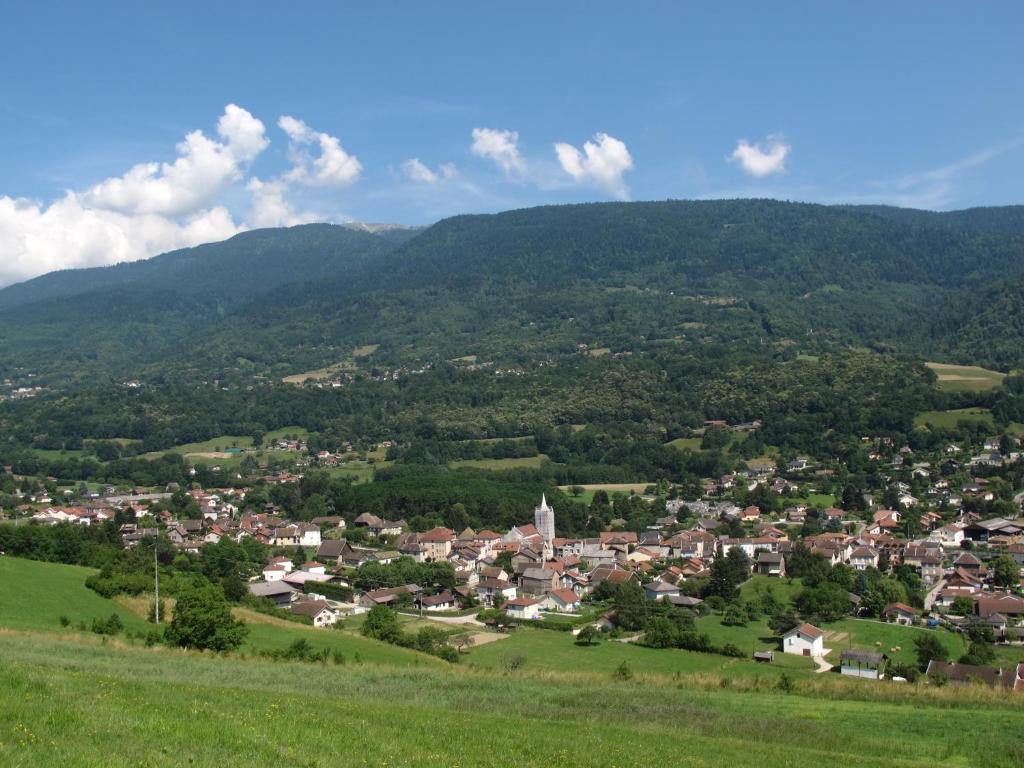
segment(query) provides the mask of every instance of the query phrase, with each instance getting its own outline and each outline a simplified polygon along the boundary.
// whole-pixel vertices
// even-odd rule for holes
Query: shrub
[[[70,619],[65,615],[61,615],[59,618],[59,622],[62,627],[68,627],[70,623]]]
[[[624,659],[616,668],[613,674],[616,679],[624,681],[631,680],[634,675]]]
[[[118,615],[115,613],[106,619],[94,619],[91,627],[91,631],[97,634],[104,635],[115,635],[121,632],[124,628],[123,622]]]

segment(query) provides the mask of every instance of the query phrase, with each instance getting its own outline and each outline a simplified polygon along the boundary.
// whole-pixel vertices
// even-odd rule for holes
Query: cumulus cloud
[[[518,149],[519,134],[515,131],[486,128],[473,128],[472,133],[473,142],[470,149],[473,155],[493,161],[503,172],[510,175],[523,173],[525,169],[525,163]]]
[[[208,137],[201,130],[191,131],[177,147],[177,158],[172,162],[153,162],[136,165],[120,176],[109,178],[83,191],[70,191],[50,204],[0,195],[0,286],[55,270],[105,265],[148,257],[165,251],[228,238],[246,227],[235,222],[229,210],[215,202],[224,189],[243,178],[248,166],[269,144],[263,123],[241,107],[229,103],[216,126],[217,139]]]
[[[313,130],[303,121],[290,116],[282,116],[278,122],[279,127],[287,134],[292,143],[291,154],[294,168],[285,175],[286,180],[297,182],[309,186],[347,186],[358,180],[363,168],[357,157],[346,152],[337,137]],[[303,147],[316,144],[319,148],[319,155],[313,158]]]
[[[752,176],[759,178],[786,171],[785,162],[791,150],[791,145],[787,143],[779,136],[768,136],[764,141],[751,144],[745,139],[739,140],[735,149],[730,157],[730,161],[739,165],[743,171]]]
[[[248,226],[255,228],[290,226],[316,221],[318,217],[312,212],[296,212],[294,208],[284,197],[288,186],[282,179],[276,179],[265,182],[254,176],[245,187],[251,196],[251,206],[247,221]]]
[[[556,143],[554,147],[559,162],[563,170],[578,182],[595,184],[618,196],[626,196],[629,191],[623,180],[623,174],[633,168],[633,160],[624,142],[605,133],[597,133],[592,140],[584,143],[582,152],[574,146],[566,143]]]
[[[430,184],[437,184],[443,181],[454,178],[457,174],[457,170],[453,164],[448,163],[440,165],[436,172],[424,164],[417,158],[412,158],[403,162],[401,166],[403,172],[408,179],[415,182]]]
[[[263,123],[238,106],[230,103],[218,122],[216,131],[223,141],[210,140],[202,131],[192,131],[177,146],[178,158],[172,163],[145,163],[134,166],[123,176],[108,179],[86,191],[82,197],[82,203],[89,207],[137,215],[154,214],[175,217],[189,214],[211,203],[226,186],[242,177],[244,167],[269,145]]]
[[[0,196],[0,285],[18,281],[54,270],[105,265],[141,258],[170,250],[228,238],[241,230],[225,207],[219,206],[194,212],[180,220],[152,213],[130,214],[88,206],[77,193],[71,193],[45,207],[33,201]]]

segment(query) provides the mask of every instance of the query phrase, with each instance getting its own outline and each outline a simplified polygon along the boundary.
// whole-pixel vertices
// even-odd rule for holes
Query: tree
[[[585,489],[582,485],[574,485],[570,487],[571,496],[578,497],[584,493]]]
[[[467,649],[475,643],[474,636],[469,633],[461,633],[452,637],[450,641],[459,653],[463,653]]]
[[[837,620],[848,614],[851,605],[847,591],[837,584],[830,582],[826,582],[820,586],[804,589],[794,598],[794,604],[800,613],[825,623]]]
[[[221,587],[207,582],[191,585],[181,590],[178,595],[173,617],[165,632],[165,638],[169,644],[203,650],[228,651],[237,649],[243,641],[248,631],[243,621],[234,619]]]
[[[992,566],[994,583],[998,586],[1007,587],[1015,585],[1019,581],[1020,567],[1014,559],[1006,555],[1002,555],[994,560],[991,565]]]
[[[793,628],[799,625],[800,621],[798,617],[791,613],[777,613],[770,618],[768,622],[769,627],[775,634],[780,635],[784,634]]]
[[[364,636],[390,643],[396,643],[401,637],[402,631],[399,625],[397,614],[391,609],[385,605],[375,605],[367,615],[361,631]]]
[[[645,645],[655,648],[667,648],[676,647],[678,640],[678,631],[676,627],[670,620],[663,616],[656,616],[649,621],[647,625],[643,640]]]
[[[600,639],[600,632],[591,624],[587,624],[580,629],[576,636],[575,642],[577,645],[588,646],[596,644]]]
[[[932,632],[918,634],[920,635],[914,638],[914,642],[919,668],[922,672],[926,670],[929,662],[933,660],[940,661],[947,661],[949,657],[948,651],[939,639],[937,635]]]

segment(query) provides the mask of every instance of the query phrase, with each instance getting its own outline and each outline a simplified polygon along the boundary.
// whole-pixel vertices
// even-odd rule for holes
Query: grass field
[[[564,491],[570,494],[570,498],[588,505],[592,502],[595,491],[603,490],[611,497],[617,493],[623,493],[633,495],[638,495],[643,494],[645,489],[655,484],[653,483],[623,483],[617,484],[613,483],[611,484],[582,484],[578,486],[584,489],[583,493],[579,496],[572,496],[570,490],[573,486],[567,485],[558,487]]]
[[[961,421],[973,421],[985,423],[994,429],[995,426],[991,412],[987,409],[981,408],[965,408],[945,411],[926,411],[916,415],[914,422],[916,428],[953,428]]]
[[[116,612],[129,632],[147,633],[154,626],[144,621],[150,602],[146,597],[119,598],[117,602],[103,598],[84,586],[85,579],[92,571],[86,568],[0,556],[0,583],[5,587],[0,592],[0,628],[61,632],[65,634],[81,634],[76,628],[80,621],[90,626],[94,618],[104,619]],[[317,650],[325,648],[343,653],[347,659],[398,666],[436,665],[445,663],[432,657],[365,638],[358,634],[358,629],[321,630],[237,607],[233,613],[248,624],[249,632],[241,652],[250,653],[280,649],[303,637]],[[62,629],[59,619],[63,614],[69,618],[71,626]]]
[[[693,451],[697,451],[701,450],[702,438],[698,437],[693,437],[689,438],[678,438],[667,443],[666,445],[675,447],[681,450],[686,449]]]
[[[649,766],[654,754],[665,765],[775,768],[831,762],[848,766],[973,766],[981,754],[987,767],[1019,766],[1023,759],[1019,702],[998,699],[986,691],[915,691],[904,687],[864,685],[838,680],[800,679],[788,695],[777,690],[775,678],[762,675],[727,684],[713,676],[618,681],[606,672],[565,675],[514,673],[459,668],[395,670],[369,665],[319,666],[214,657],[159,649],[125,648],[88,638],[56,639],[42,635],[1,634],[0,764],[15,766],[253,766],[279,764],[302,766],[481,766],[527,766],[578,766],[586,754],[585,764],[597,768]]]
[[[721,671],[774,674],[781,674],[780,670],[762,666],[750,661],[726,657],[721,655],[662,649],[653,649],[609,639],[590,647],[577,646],[571,633],[525,627],[517,630],[505,639],[473,649],[465,655],[467,663],[483,668],[504,669],[511,659],[522,657],[524,669],[547,672],[585,672],[610,675],[623,661],[633,673],[670,677],[679,674]]]
[[[1000,386],[1006,374],[974,366],[955,365],[930,362],[925,364],[938,376],[938,388],[950,391],[982,391],[995,388]]]
[[[328,468],[326,471],[331,477],[352,477],[357,484],[362,483],[372,482],[374,475],[374,466],[361,462],[351,462],[341,466]],[[379,461],[378,465],[383,463]]]
[[[528,468],[533,469],[540,468],[549,457],[545,454],[540,454],[530,457],[492,459],[459,460],[451,462],[451,467],[470,467],[491,470],[504,470]]]
[[[506,639],[474,648],[456,665],[371,641],[346,630],[316,630],[262,615],[244,613],[252,632],[241,655],[217,656],[156,647],[59,628],[58,615],[107,617],[115,609],[130,628],[147,626],[129,610],[96,596],[82,585],[87,569],[0,557],[0,720],[0,766],[192,766],[224,768],[278,764],[301,766],[481,766],[537,766],[588,766],[603,768],[651,765],[651,755],[672,755],[670,765],[774,768],[832,761],[851,766],[972,766],[983,753],[986,767],[1021,766],[1020,699],[985,689],[938,689],[870,683],[804,671],[805,659],[791,656],[770,667],[715,655],[648,649],[609,640],[590,648],[577,647],[569,633],[522,628]],[[283,647],[298,638],[344,652],[344,664],[306,664],[261,660],[253,651]],[[834,626],[868,642],[874,631],[902,641],[916,631],[849,620]],[[525,660],[517,671],[508,672],[507,661],[519,655]],[[789,677],[788,694],[779,689],[783,672]],[[624,661],[632,679],[614,673]],[[761,581],[744,584],[744,591],[756,591]]]
[[[46,563],[3,556],[0,563],[0,628],[73,632],[80,621],[90,626],[93,619],[106,619],[113,613],[117,613],[128,630],[145,631],[149,626],[131,611],[100,596],[84,586],[85,579],[94,571],[76,566]],[[58,619],[66,615],[72,624],[69,628],[62,630]]]
[[[893,661],[912,664],[916,663],[915,647],[913,641],[915,637],[928,633],[937,636],[950,653],[952,659],[957,659],[965,652],[966,647],[961,636],[947,631],[908,627],[869,620],[849,618],[821,627],[825,631],[832,634],[826,636],[825,647],[833,649],[833,653],[827,659],[838,665],[840,651],[847,648],[856,648],[864,650],[875,650],[887,654]]]

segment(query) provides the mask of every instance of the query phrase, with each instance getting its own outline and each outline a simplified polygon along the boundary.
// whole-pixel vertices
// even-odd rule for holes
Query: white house
[[[785,653],[807,656],[821,656],[824,652],[823,642],[824,634],[821,630],[809,624],[805,623],[791,629],[782,636],[783,649]]]
[[[321,530],[318,526],[310,524],[302,524],[298,526],[299,545],[303,547],[318,547],[322,544]]]
[[[338,618],[338,612],[329,605],[326,601],[320,600],[312,600],[295,603],[291,608],[292,613],[310,616],[315,627],[322,627],[334,625]]]
[[[647,598],[657,600],[662,600],[666,598],[679,596],[680,592],[678,587],[667,582],[659,580],[654,580],[644,586],[645,594]]]
[[[540,602],[532,598],[523,597],[510,600],[504,604],[504,608],[507,614],[511,617],[519,619],[540,619]]]
[[[265,567],[262,572],[264,581],[268,582],[281,581],[288,572],[283,565],[273,564]]]
[[[550,610],[562,613],[573,613],[579,610],[581,603],[579,596],[571,589],[556,589],[544,595],[541,601],[542,607],[546,610]]]

